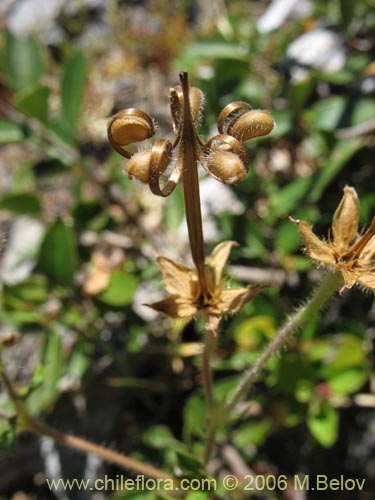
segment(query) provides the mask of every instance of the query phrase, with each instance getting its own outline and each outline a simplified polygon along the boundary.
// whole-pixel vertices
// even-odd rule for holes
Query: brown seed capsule
[[[248,171],[248,157],[245,148],[238,140],[231,136],[223,134],[220,134],[210,139],[206,145],[205,150],[206,159],[202,166],[216,179],[228,185],[234,184],[240,182],[246,175]]]
[[[152,119],[148,114],[138,109],[132,108],[119,111],[112,117],[108,124],[108,137],[111,144],[119,153],[126,157],[130,158],[130,153],[122,149],[124,146],[147,139],[154,135],[154,127]]]
[[[229,185],[235,184],[241,181],[247,174],[248,170],[237,155],[228,151],[214,151],[208,156],[206,164],[212,176],[223,183]]]
[[[231,135],[242,142],[249,140],[249,139],[266,135],[270,133],[274,127],[275,123],[273,116],[268,111],[262,110],[250,110],[234,119],[227,127],[227,133]]]
[[[140,151],[133,155],[129,161],[127,167],[127,173],[130,179],[134,177],[138,180],[144,183],[149,183],[149,174],[151,159],[152,152],[151,148],[146,150]]]
[[[183,94],[181,86],[177,86],[170,89],[170,99],[171,113],[172,115],[174,132],[177,133],[180,122],[183,105]],[[204,96],[201,90],[195,87],[189,87],[189,101],[192,119],[194,123],[200,123],[202,116],[202,108],[204,100]]]
[[[228,134],[228,127],[232,122],[234,120],[241,114],[253,109],[252,106],[248,103],[241,101],[234,101],[225,106],[219,114],[217,123],[219,132],[221,134]]]

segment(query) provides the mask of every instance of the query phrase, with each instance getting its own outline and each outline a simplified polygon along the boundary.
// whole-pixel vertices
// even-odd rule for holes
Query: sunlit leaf
[[[32,118],[36,118],[42,122],[46,122],[48,114],[48,100],[50,93],[50,89],[43,85],[37,84],[31,88],[24,91],[16,96],[15,103],[16,108],[23,113],[28,116]]]
[[[127,305],[131,303],[138,284],[137,280],[131,275],[121,270],[114,270],[111,275],[108,287],[97,296],[101,301],[109,305],[118,307]]]
[[[41,209],[41,205],[39,200],[35,194],[31,193],[19,193],[15,194],[11,193],[7,193],[0,198],[0,210],[6,210],[18,214],[22,214],[35,215],[40,213]]]
[[[39,254],[39,265],[41,269],[51,281],[57,284],[65,286],[72,286],[74,279],[74,275],[77,265],[77,254],[75,236],[72,228],[61,219],[57,219],[48,230],[42,243]]]
[[[24,133],[22,127],[17,123],[13,122],[9,120],[0,120],[0,144],[7,144],[15,142],[20,142],[24,140]]]
[[[13,88],[18,91],[26,88],[38,82],[44,70],[43,57],[40,46],[35,37],[30,35],[22,37],[16,37],[9,32],[6,39],[5,57],[6,74]]]
[[[320,444],[325,447],[331,447],[335,442],[337,440],[338,432],[339,417],[337,412],[326,400],[321,402],[313,402],[309,407],[307,418],[307,424],[311,433]]]
[[[61,95],[62,103],[61,116],[64,123],[68,124],[71,130],[75,130],[82,112],[86,78],[87,69],[84,55],[80,52],[76,52],[68,59],[64,65],[61,83]]]

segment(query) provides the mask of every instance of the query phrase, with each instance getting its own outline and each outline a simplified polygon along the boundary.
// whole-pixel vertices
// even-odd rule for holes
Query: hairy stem
[[[320,284],[314,291],[309,300],[292,315],[280,329],[276,335],[268,345],[252,367],[245,372],[241,381],[228,402],[216,414],[216,420],[211,423],[208,434],[204,458],[206,464],[211,457],[217,431],[220,426],[225,425],[229,419],[233,411],[237,405],[249,391],[252,385],[257,378],[268,361],[291,337],[301,326],[314,318],[335,292],[339,290],[342,284],[342,279],[341,274],[337,273],[329,272]]]

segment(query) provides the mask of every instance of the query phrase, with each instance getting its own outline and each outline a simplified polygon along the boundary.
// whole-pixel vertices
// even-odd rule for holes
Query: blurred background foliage
[[[168,101],[169,88],[177,84],[178,69],[188,69],[192,83],[206,92],[204,134],[213,132],[219,110],[233,100],[244,100],[273,112],[278,125],[270,136],[248,143],[252,168],[243,183],[230,189],[202,176],[202,203],[208,252],[219,240],[234,239],[241,245],[233,251],[228,275],[231,282],[262,282],[269,287],[236,316],[223,321],[215,364],[215,395],[219,401],[240,379],[242,370],[251,365],[288,314],[305,299],[322,275],[300,251],[301,240],[288,215],[310,221],[318,235],[327,234],[331,219],[346,183],[356,188],[361,202],[361,226],[369,224],[375,205],[374,133],[375,127],[375,67],[373,62],[375,13],[373,0],[298,1],[192,0],[181,1],[7,0],[0,6],[0,288],[0,330],[3,362],[17,389],[24,395],[28,411],[61,428],[103,443],[160,467],[198,477],[202,472],[196,459],[203,448],[205,405],[201,391],[200,356],[203,328],[200,323],[171,322],[143,306],[164,296],[155,260],[159,254],[187,262],[190,257],[180,190],[166,200],[153,197],[147,187],[126,179],[123,160],[110,149],[106,137],[107,117],[123,107],[139,107],[153,115],[163,138],[171,134]],[[374,484],[374,376],[372,372],[375,309],[373,296],[355,288],[330,304],[324,313],[300,332],[280,356],[274,358],[246,401],[241,419],[221,431],[217,458],[211,466],[212,475],[243,470],[263,474],[327,474],[366,478],[368,493]],[[89,460],[71,451],[52,448],[27,435],[15,437],[13,421],[0,418],[0,498],[53,498],[42,477],[76,477],[87,473]],[[91,460],[90,477],[120,473],[116,468]],[[122,493],[112,497],[149,499],[164,498],[157,493]],[[0,414],[12,414],[9,400],[0,392]],[[92,498],[78,491],[66,493],[66,498]],[[238,490],[229,498],[249,498]],[[52,465],[56,453],[61,454],[59,467]],[[201,492],[194,499],[212,498]]]

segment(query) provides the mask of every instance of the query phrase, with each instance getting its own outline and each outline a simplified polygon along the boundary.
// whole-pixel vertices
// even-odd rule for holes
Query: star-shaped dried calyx
[[[375,218],[374,216],[369,228],[361,234],[358,233],[358,226],[360,205],[357,194],[354,188],[348,186],[344,187],[344,194],[334,214],[332,224],[332,234],[328,234],[328,241],[322,241],[312,231],[308,223],[290,218],[297,225],[306,245],[306,251],[311,258],[319,263],[338,270],[342,274],[344,281],[344,287],[340,290],[340,294],[346,288],[350,288],[356,283],[368,289],[375,290]]]
[[[225,288],[223,281],[223,272],[232,247],[237,244],[232,241],[225,241],[216,246],[204,266],[206,290],[202,289],[196,270],[173,261],[165,257],[158,257],[157,262],[162,274],[165,286],[170,295],[162,301],[147,305],[153,309],[165,313],[173,318],[190,318],[202,312],[209,327],[215,330],[220,319],[223,315],[237,312],[264,287],[260,285],[253,285],[237,288]]]

